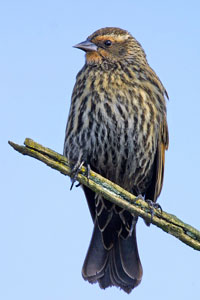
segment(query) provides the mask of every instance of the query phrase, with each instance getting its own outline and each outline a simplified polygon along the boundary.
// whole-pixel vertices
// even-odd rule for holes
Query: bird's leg
[[[78,174],[80,171],[84,163],[84,161],[79,162],[79,160],[74,166],[72,169],[71,173],[72,183],[70,189],[71,191],[73,187],[75,182],[76,182],[76,181]]]
[[[149,205],[149,206],[155,209],[159,209],[162,214],[162,212],[163,211],[161,205],[158,203],[153,202],[152,200],[147,199],[145,200]]]
[[[156,209],[160,210],[160,211],[162,215],[162,208],[159,203],[155,203],[155,202],[149,199],[145,199],[140,193],[135,199],[135,201],[140,200],[144,200],[148,205],[150,210],[151,218],[151,222],[152,222],[154,214],[155,214],[154,209]]]
[[[159,203],[156,203],[149,199],[145,199],[145,201],[149,206],[151,217],[151,224],[153,219],[154,213],[155,215],[154,209],[156,209],[160,210],[161,215],[162,213],[162,208]]]
[[[89,164],[87,162],[86,167],[86,176],[88,181],[89,181],[90,171],[91,169]],[[77,185],[76,183],[76,187],[79,187],[81,185],[80,181]],[[77,173],[77,175],[78,175],[78,174]]]
[[[87,163],[86,166],[86,176],[89,182],[90,170],[91,172],[90,164]]]
[[[78,161],[72,169],[71,173],[72,183],[70,189],[71,191],[73,187],[75,182],[76,182],[78,174],[80,171],[82,167],[85,162],[86,161],[82,161],[80,162]],[[89,182],[90,169],[90,166],[87,162],[86,165],[86,176]],[[81,185],[81,183],[79,183],[75,186],[77,187]]]
[[[141,194],[137,195],[139,196],[135,196],[137,197],[133,200],[135,201],[140,200],[144,200],[145,202],[144,196]]]

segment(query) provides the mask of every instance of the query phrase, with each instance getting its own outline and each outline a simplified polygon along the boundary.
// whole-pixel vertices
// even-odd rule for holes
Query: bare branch
[[[86,170],[83,166],[77,178],[77,179],[81,184],[85,185],[94,191],[103,195],[107,199],[130,212],[135,214],[150,222],[168,233],[174,236],[183,242],[196,250],[200,250],[200,231],[185,223],[180,220],[174,215],[156,210],[152,222],[151,221],[151,214],[149,206],[144,200],[138,198],[115,184],[96,173],[91,170],[89,181],[87,178]],[[62,174],[70,176],[71,171],[68,160],[63,156],[54,151],[39,144],[28,138],[24,142],[25,146],[21,146],[10,141],[9,144],[16,150],[24,155],[27,155],[35,158],[43,162],[52,168],[61,172]]]

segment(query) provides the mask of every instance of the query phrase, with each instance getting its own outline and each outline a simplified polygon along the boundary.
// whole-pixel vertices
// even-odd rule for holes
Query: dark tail
[[[102,239],[102,235],[97,225],[95,224],[93,233],[89,248],[84,263],[82,271],[83,278],[91,283],[98,282],[101,288],[105,289],[110,286],[115,286],[119,287],[125,291],[126,293],[130,293],[141,281],[142,277],[142,268],[138,252],[136,238],[135,227],[131,235],[126,240],[119,236],[116,240],[113,247],[109,250],[106,250],[103,245]]]

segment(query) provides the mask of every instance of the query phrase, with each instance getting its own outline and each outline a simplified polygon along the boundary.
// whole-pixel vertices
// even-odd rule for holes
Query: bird
[[[168,94],[162,83],[147,61],[146,55],[141,45],[128,31],[114,27],[105,27],[94,32],[84,41],[73,46],[85,52],[85,64],[76,76],[76,82],[72,93],[70,109],[66,128],[64,144],[64,155],[69,159],[74,180],[82,165],[86,166],[87,170],[96,172],[137,196],[142,196],[147,202],[148,198],[155,204],[162,188],[164,172],[165,152],[168,148],[169,141],[167,119],[166,105]],[[92,236],[83,266],[82,271],[83,278],[90,283],[98,283],[101,289],[116,286],[128,294],[142,281],[143,270],[139,255],[136,237],[136,225],[138,217],[110,202],[84,185],[82,187],[87,200],[94,227]]]

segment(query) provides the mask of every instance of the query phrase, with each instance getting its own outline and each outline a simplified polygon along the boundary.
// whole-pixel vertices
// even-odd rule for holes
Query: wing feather
[[[149,199],[155,202],[160,194],[161,190],[162,190],[164,174],[165,158],[165,152],[168,148],[169,144],[168,125],[167,127],[166,117],[161,125],[159,139],[158,137],[157,149],[154,162],[153,169],[153,174],[152,178],[151,183],[145,194],[146,199]]]

